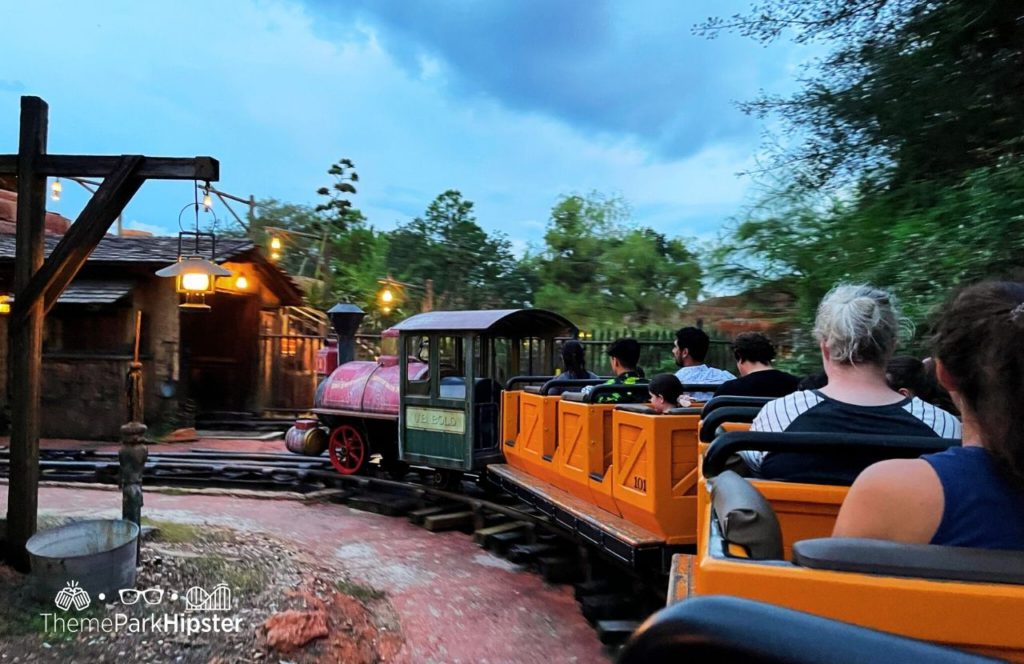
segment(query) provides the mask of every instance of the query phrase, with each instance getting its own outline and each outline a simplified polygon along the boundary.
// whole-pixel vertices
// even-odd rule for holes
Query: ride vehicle
[[[914,457],[958,443],[944,439],[905,437],[735,432],[722,435],[710,446],[701,463],[709,492],[699,521],[703,537],[696,556],[676,556],[669,588],[669,602],[680,602],[696,596],[728,595],[760,601],[862,626],[997,657],[1024,661],[1024,635],[1016,620],[1024,608],[1024,553],[829,537],[838,507],[847,487],[766,480],[747,480],[724,468],[728,458],[740,450],[801,451],[823,454],[848,453],[851,448],[880,457]]]

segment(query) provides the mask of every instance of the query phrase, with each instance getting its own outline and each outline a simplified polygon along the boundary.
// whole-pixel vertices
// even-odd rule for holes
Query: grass
[[[386,597],[386,593],[380,590],[348,580],[340,579],[335,582],[336,589],[343,594],[364,602],[382,599]]]
[[[199,576],[203,578],[206,584],[226,583],[234,591],[243,594],[254,594],[263,590],[266,586],[268,581],[266,573],[262,568],[247,565],[244,561],[235,561],[214,555],[208,555],[191,560]]]
[[[167,543],[186,543],[195,541],[201,538],[210,539],[208,533],[204,534],[200,526],[189,524],[154,520],[143,516],[142,521],[143,526],[150,526],[156,529],[154,536],[155,541]]]

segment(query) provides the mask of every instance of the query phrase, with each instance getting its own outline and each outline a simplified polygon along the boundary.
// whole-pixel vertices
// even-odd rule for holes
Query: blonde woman
[[[828,384],[820,389],[799,391],[767,403],[751,426],[754,431],[823,432],[933,436],[947,438],[960,438],[961,423],[952,415],[913,396],[906,396],[890,388],[886,380],[886,366],[896,347],[899,330],[899,315],[890,293],[872,286],[843,284],[835,287],[824,297],[817,310],[814,333],[819,345]],[[843,456],[794,453],[742,453],[756,477],[848,484],[868,465],[875,460],[852,453]]]

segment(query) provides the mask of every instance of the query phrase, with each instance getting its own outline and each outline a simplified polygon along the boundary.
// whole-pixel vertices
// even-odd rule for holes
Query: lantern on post
[[[205,296],[216,292],[216,278],[232,275],[230,271],[216,264],[216,235],[211,232],[203,232],[199,230],[198,212],[199,208],[198,194],[196,194],[196,201],[184,207],[179,215],[179,228],[181,228],[181,214],[190,207],[195,207],[195,231],[180,230],[178,240],[178,262],[156,271],[156,276],[167,277],[174,277],[176,281],[176,291],[185,296],[184,301],[180,306],[184,310],[203,311],[211,309],[205,302]],[[201,255],[201,238],[210,238],[210,256],[209,260]],[[183,242],[184,238],[194,238],[194,245],[191,255],[183,254]]]

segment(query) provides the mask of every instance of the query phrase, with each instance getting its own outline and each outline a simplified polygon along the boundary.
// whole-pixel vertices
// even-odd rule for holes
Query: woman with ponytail
[[[913,460],[891,460],[878,463],[865,470],[852,486],[840,512],[834,531],[835,536],[887,539],[902,542],[1024,551],[1024,355],[1020,341],[1024,338],[1024,283],[988,282],[969,287],[958,294],[944,310],[933,339],[936,376],[961,412],[963,423],[963,445]]]

